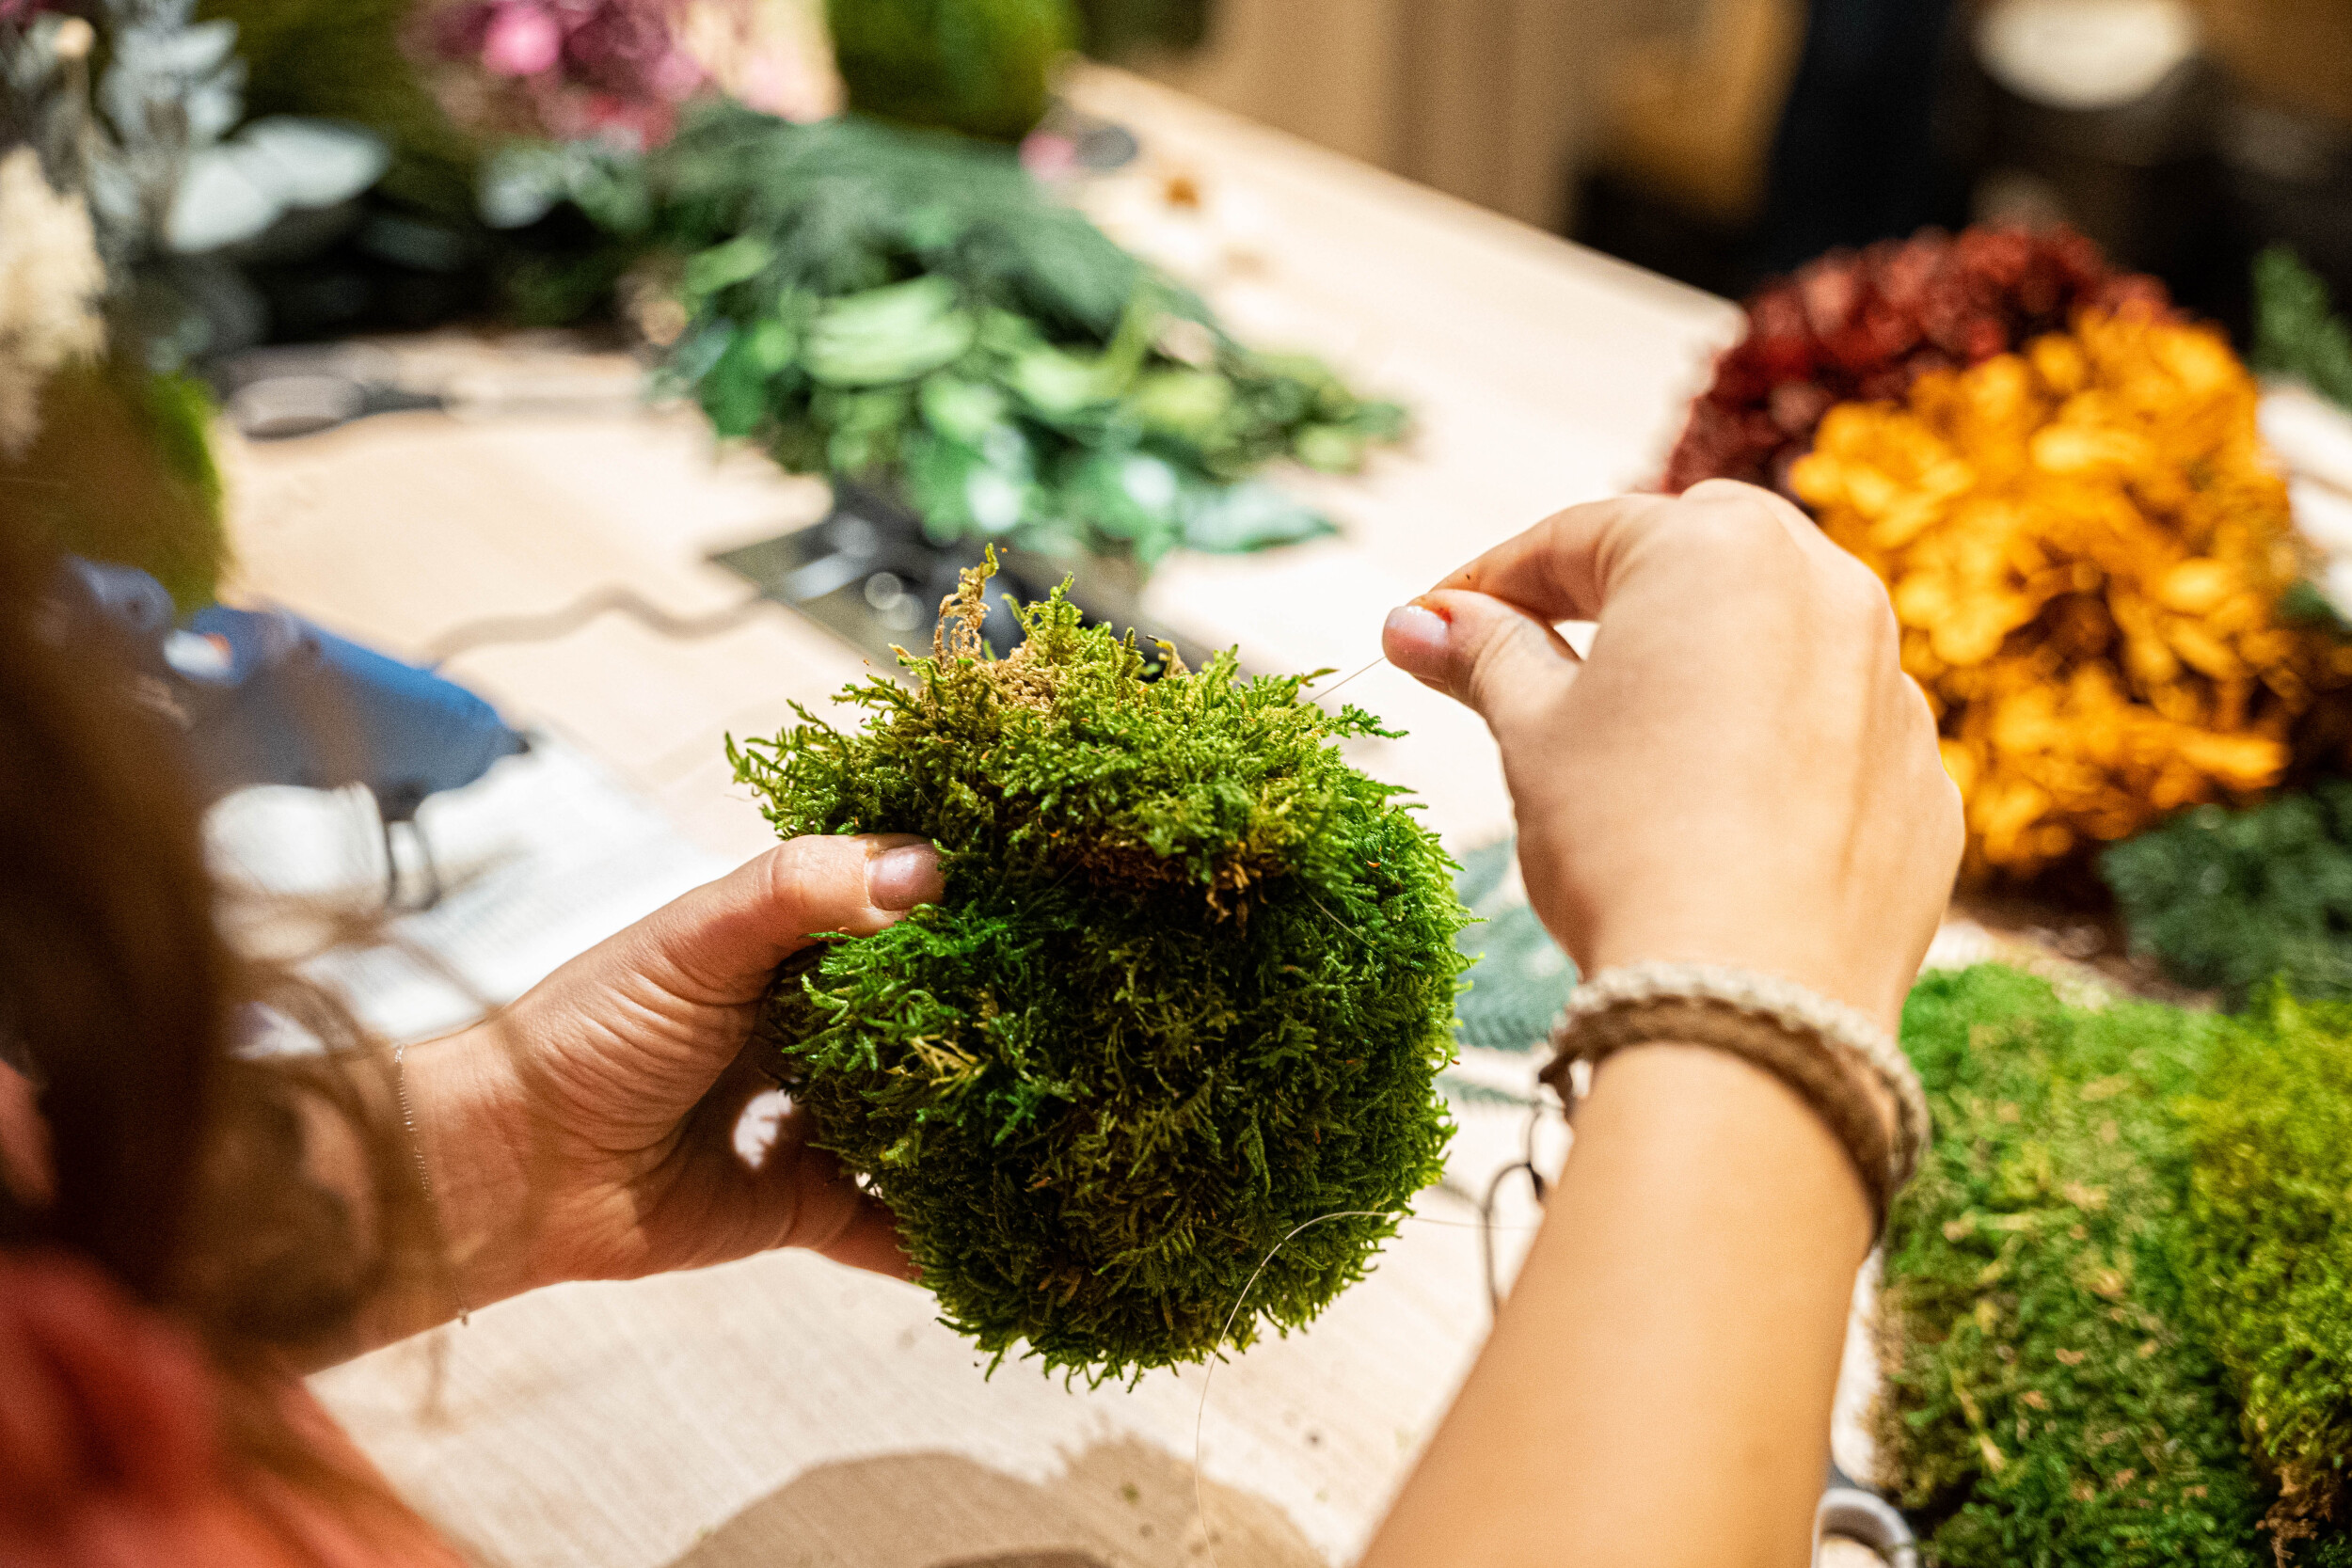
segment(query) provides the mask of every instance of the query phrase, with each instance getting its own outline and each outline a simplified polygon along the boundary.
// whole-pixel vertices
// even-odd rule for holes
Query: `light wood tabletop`
[[[1054,1568],[1336,1563],[1359,1548],[1484,1336],[1488,1313],[1471,1209],[1433,1193],[1368,1281],[1307,1333],[1260,1347],[1215,1372],[1155,1373],[1131,1387],[1068,1388],[1015,1363],[988,1378],[919,1291],[788,1255],[632,1285],[564,1287],[322,1375],[317,1388],[401,1488],[485,1563]],[[1461,561],[1560,506],[1640,483],[1653,473],[1712,352],[1738,330],[1731,307],[1114,72],[1089,69],[1073,85],[1080,103],[1136,131],[1140,160],[1074,192],[1113,233],[1201,288],[1246,340],[1321,353],[1359,385],[1409,403],[1416,434],[1357,478],[1282,477],[1341,521],[1340,536],[1264,556],[1171,560],[1148,588],[1149,613],[1204,642],[1238,644],[1253,668],[1360,668],[1376,656],[1382,615]],[[278,602],[394,653],[420,656],[469,622],[550,610],[615,584],[685,618],[737,604],[746,587],[706,557],[818,517],[824,488],[714,447],[696,415],[632,405],[633,363],[520,338],[388,345],[417,377],[502,395],[505,412],[400,414],[230,453],[239,594]],[[860,656],[783,608],[763,608],[713,636],[679,641],[612,614],[548,641],[480,647],[448,667],[515,717],[564,736],[716,856],[742,858],[772,840],[723,760],[722,736],[768,733],[862,673]],[[1430,821],[1459,850],[1506,832],[1509,812],[1489,738],[1470,716],[1381,665],[1347,693],[1412,734],[1363,749],[1363,765],[1422,794]],[[1520,1112],[1466,1104],[1454,1174],[1475,1186],[1516,1154]],[[1203,1464],[1204,1540],[1192,1479],[1197,1429]]]

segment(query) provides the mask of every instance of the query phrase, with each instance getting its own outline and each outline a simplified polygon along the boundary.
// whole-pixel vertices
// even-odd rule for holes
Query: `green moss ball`
[[[1017,143],[1039,123],[1051,104],[1053,70],[1058,57],[1076,44],[1077,23],[1070,0],[828,0],[827,14],[837,66],[852,111],[909,124],[945,128],[985,138]]]
[[[780,833],[914,832],[941,847],[946,896],[873,937],[820,943],[780,975],[760,1024],[782,1077],[835,1154],[892,1208],[946,1321],[1001,1359],[1023,1341],[1047,1367],[1097,1381],[1200,1358],[1306,1323],[1365,1271],[1399,1209],[1438,1175],[1451,1126],[1434,1080],[1450,1056],[1462,910],[1447,856],[1386,786],[1346,765],[1336,742],[1387,732],[1359,708],[1329,713],[1301,697],[1304,677],[1240,679],[1230,653],[1193,674],[1173,660],[1158,677],[1133,641],[1087,625],[1061,594],[1021,610],[1026,640],[1009,658],[990,659],[977,638],[984,572],[973,572],[909,690],[878,676],[844,694],[870,717],[854,734],[814,720],[731,752]]]

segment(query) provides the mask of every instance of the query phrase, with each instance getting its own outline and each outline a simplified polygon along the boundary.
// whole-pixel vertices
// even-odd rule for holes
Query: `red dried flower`
[[[1660,486],[1673,494],[1708,478],[1736,478],[1787,491],[1788,467],[1808,451],[1820,418],[1839,402],[1900,400],[1920,374],[1978,363],[2068,324],[2075,309],[2170,314],[2169,293],[2156,277],[2114,272],[2095,244],[2069,230],[1970,229],[1954,237],[1931,229],[1904,241],[1883,241],[1861,251],[1834,251],[1758,293],[1747,305],[1748,333],[1718,359],[1712,385],[1695,401]]]

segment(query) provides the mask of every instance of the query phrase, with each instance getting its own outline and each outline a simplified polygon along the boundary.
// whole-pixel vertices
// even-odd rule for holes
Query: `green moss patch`
[[[2352,1455],[2352,1219],[2337,1220],[2352,1207],[2352,1006],[2298,1004],[2276,993],[2251,1015],[2224,1031],[2202,1093],[2183,1102],[2182,1114],[2195,1159],[2183,1271],[2208,1337],[2243,1403],[2246,1442],[2282,1489],[2273,1522],[2281,1540],[2303,1539],[2329,1521],[2351,1524],[2343,1506],[2347,1455]]]
[[[1881,1445],[1901,1505],[1920,1514],[1929,1560],[1948,1568],[2040,1565],[2256,1565],[2271,1558],[2259,1528],[2268,1497],[2238,1445],[2238,1420],[2220,1363],[2197,1333],[2180,1266],[2186,1231],[2192,1143],[2173,1104],[2201,1080],[2226,1025],[2219,1019],[2153,1005],[2119,1005],[2097,1012],[2064,1006],[2040,979],[1994,966],[1923,978],[1906,1009],[1903,1038],[1928,1086],[1937,1135],[1917,1179],[1896,1204],[1887,1239]]]

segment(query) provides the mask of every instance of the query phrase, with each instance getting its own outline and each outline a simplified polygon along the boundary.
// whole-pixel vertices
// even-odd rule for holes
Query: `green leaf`
[[[969,444],[952,439],[914,437],[905,445],[905,461],[910,496],[929,537],[942,544],[968,537],[1004,537],[1031,520],[1041,503],[1028,447],[1016,431],[997,426],[984,433],[982,444]]]
[[[1346,428],[1330,425],[1305,425],[1294,436],[1293,453],[1306,467],[1331,473],[1349,473],[1360,467],[1363,456],[1363,442]]]
[[[707,297],[731,286],[759,276],[776,259],[775,247],[767,240],[755,234],[743,234],[689,258],[683,275],[683,292],[690,300]]]
[[[1178,438],[1196,446],[1204,445],[1235,405],[1233,385],[1224,376],[1214,372],[1177,368],[1152,372],[1139,378],[1129,403],[1130,409],[1146,430]]]
[[[933,374],[923,382],[919,401],[924,420],[935,433],[968,447],[977,448],[990,433],[1005,424],[1010,408],[1006,396],[995,387],[948,374]]]
[[[943,277],[929,277],[866,292],[821,306],[807,335],[805,361],[813,378],[827,386],[866,387],[916,380],[960,358],[973,344],[977,325],[971,314],[960,309],[955,287]]]
[[[1251,481],[1225,486],[1200,486],[1185,513],[1183,542],[1192,548],[1215,552],[1240,552],[1295,543],[1337,532],[1325,515],[1295,501],[1271,486]]]
[[[755,332],[736,335],[698,387],[698,399],[716,434],[724,439],[750,436],[758,428],[767,410],[770,371],[764,368]]]

